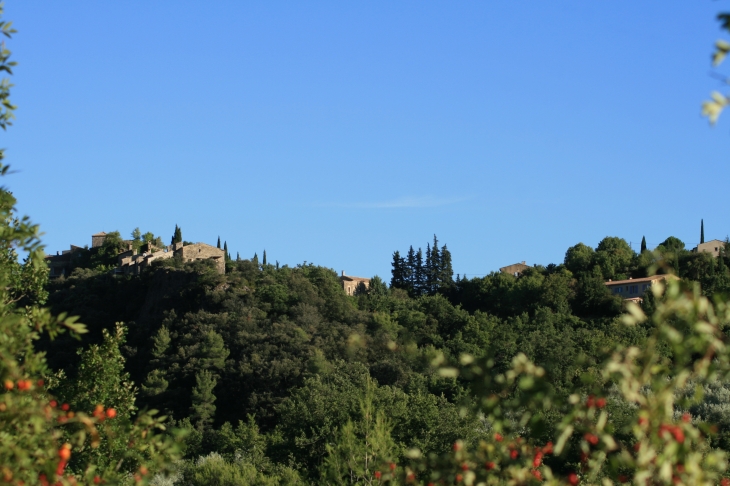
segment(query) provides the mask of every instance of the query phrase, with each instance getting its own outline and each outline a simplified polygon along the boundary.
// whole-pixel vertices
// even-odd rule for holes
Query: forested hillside
[[[119,343],[131,378],[138,390],[137,407],[163,410],[176,425],[190,430],[184,449],[189,462],[178,466],[185,480],[247,468],[277,481],[318,483],[333,467],[329,461],[349,421],[360,424],[368,417],[361,409],[364,400],[388,417],[392,442],[388,453],[395,464],[403,461],[410,447],[437,454],[447,453],[457,439],[475,444],[494,432],[476,413],[463,413],[475,396],[467,381],[439,373],[433,359],[456,363],[462,355],[493,360],[494,371],[509,371],[515,354],[522,353],[544,369],[553,394],[567,396],[582,387],[582,376],[594,369],[609,350],[627,346],[643,346],[652,331],[645,325],[627,326],[621,321],[622,301],[607,290],[605,280],[644,276],[657,270],[677,272],[684,280],[696,280],[709,297],[730,287],[727,257],[687,252],[676,238],[669,238],[653,252],[634,253],[624,239],[608,237],[594,249],[581,243],[568,249],[563,263],[531,267],[518,276],[496,272],[482,278],[451,278],[451,256],[444,245],[439,251],[436,239],[427,261],[414,268],[396,252],[390,288],[375,276],[369,288],[347,297],[334,270],[311,264],[281,267],[249,260],[229,261],[223,276],[207,261],[184,263],[176,259],[157,262],[140,276],[116,276],[105,267],[76,269],[71,276],[50,282],[48,302],[53,312],[78,315],[90,331],[81,342],[65,337],[40,343],[52,367],[73,376],[79,359],[75,350],[102,341],[102,330],[114,331],[116,322],[126,323],[126,343]],[[730,414],[717,417],[717,443],[725,448]],[[558,416],[549,417],[539,436],[545,443],[554,436]],[[730,392],[724,385],[714,389],[702,411],[712,409],[711,401]],[[556,471],[567,472],[575,458],[565,457],[551,464]],[[631,406],[615,402],[617,416],[632,417]],[[643,303],[648,313],[656,303],[650,294]],[[207,467],[219,472],[200,472]]]

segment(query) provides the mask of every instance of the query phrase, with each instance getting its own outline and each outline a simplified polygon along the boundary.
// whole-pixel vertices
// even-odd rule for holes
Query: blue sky
[[[118,230],[126,237],[136,226],[169,240],[177,223],[186,240],[214,243],[218,235],[245,259],[266,249],[269,260],[293,265],[306,261],[363,276],[381,275],[389,281],[391,253],[429,242],[435,233],[452,251],[455,272],[475,276],[518,261],[544,264],[562,261],[567,248],[581,241],[595,247],[604,236],[621,236],[637,247],[644,234],[651,247],[673,234],[692,246],[698,242],[700,219],[704,217],[707,240],[729,235],[727,190],[730,121],[724,118],[712,129],[700,115],[700,104],[720,83],[709,76],[713,41],[722,36],[715,15],[730,4],[711,1],[445,1],[257,2],[127,1],[123,2],[7,0],[5,17],[20,31],[8,44],[18,62],[11,99],[18,105],[16,124],[2,135],[8,161],[17,172],[4,182],[19,198],[19,210],[41,225],[49,253],[90,242],[92,232]]]

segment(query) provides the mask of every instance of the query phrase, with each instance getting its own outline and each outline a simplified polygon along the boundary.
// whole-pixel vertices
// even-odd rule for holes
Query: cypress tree
[[[640,253],[642,253],[647,250],[646,239],[645,241],[645,236],[642,236],[641,246]]]
[[[218,236],[217,244],[217,248],[220,249],[221,249],[220,238],[220,236]]]
[[[275,267],[278,271],[279,267],[279,263],[277,259],[276,261]]]
[[[266,250],[263,251],[262,265],[265,266],[267,265],[267,259]]]
[[[228,261],[230,260],[230,256],[228,251],[227,242],[228,241],[224,242],[224,246],[223,251],[224,249],[224,254],[226,261]]]
[[[239,252],[237,252],[237,256],[236,261],[240,261],[240,256]]]
[[[258,268],[258,266],[259,262],[257,253],[255,253],[253,258],[252,261]]]
[[[704,223],[702,218],[701,223],[701,227],[700,244],[701,244],[705,242],[704,231]]]
[[[181,242],[183,241],[182,237],[181,230],[178,226],[179,225],[175,225],[175,228],[173,236],[171,241],[171,245],[173,245],[176,243]]]

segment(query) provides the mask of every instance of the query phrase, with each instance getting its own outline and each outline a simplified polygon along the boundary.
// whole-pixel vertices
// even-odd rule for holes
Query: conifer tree
[[[182,237],[181,230],[178,226],[179,225],[175,225],[175,228],[173,236],[171,241],[171,245],[173,245],[176,243],[182,242],[183,241]]]
[[[257,253],[255,253],[253,259],[252,257],[252,261],[257,267],[259,264],[259,262]]]
[[[433,293],[437,292],[440,286],[440,283],[442,271],[442,257],[439,251],[437,236],[434,234],[433,246],[431,248],[431,252],[430,259],[432,268],[430,272],[431,283],[430,292]]]
[[[640,253],[642,253],[647,250],[647,246],[645,238],[645,236],[642,236],[641,246],[640,251]]]
[[[438,279],[438,285],[440,289],[450,288],[453,284],[453,275],[452,260],[450,252],[447,248],[446,244],[444,244],[441,250],[440,259],[440,267]]]
[[[423,263],[423,252],[420,246],[416,254],[416,264],[414,270],[414,285],[413,294],[417,296],[423,295],[425,293],[426,279],[425,271]]]
[[[701,227],[700,244],[701,244],[705,242],[704,231],[704,223],[702,218],[701,223]]]
[[[236,261],[240,261],[240,256],[239,252],[237,252],[237,256]]]
[[[267,261],[266,250],[264,250],[263,253],[262,261],[262,265],[265,266],[267,265]]]
[[[409,294],[412,293],[415,286],[416,254],[411,244],[406,259],[406,264],[404,268],[404,275],[406,283],[405,289],[408,290]]]
[[[423,292],[429,294],[430,294],[435,287],[435,278],[437,269],[432,265],[431,256],[431,252],[430,243],[427,243],[427,248],[425,254],[424,279],[424,287]]]
[[[206,429],[212,424],[216,408],[214,404],[216,398],[213,392],[217,382],[214,374],[207,370],[202,370],[196,374],[196,384],[192,391],[192,399],[191,414],[196,426],[198,430]]]
[[[230,256],[228,251],[227,242],[226,240],[224,243],[223,251],[224,249],[224,254],[226,261],[228,261],[230,260]]]
[[[391,272],[392,276],[390,285],[394,288],[406,288],[405,270],[405,266],[406,262],[400,255],[399,251],[395,251],[393,255],[392,268]]]
[[[220,236],[218,236],[217,244],[217,248],[220,249],[221,249]]]
[[[277,259],[275,266],[278,271],[279,269],[279,263]]]

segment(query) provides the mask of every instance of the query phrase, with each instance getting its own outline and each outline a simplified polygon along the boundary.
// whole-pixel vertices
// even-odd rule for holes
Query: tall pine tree
[[[224,242],[224,249],[223,247],[224,252],[224,256],[227,262],[228,261],[230,260],[230,256],[228,251],[227,242],[228,241]]]
[[[434,233],[433,245],[431,248],[431,254],[430,258],[432,267],[430,274],[431,284],[429,290],[430,293],[436,293],[440,287],[440,283],[442,270],[442,256],[439,251],[437,238]]]
[[[217,244],[217,248],[220,249],[221,249],[221,247],[220,236],[218,236]]]
[[[647,250],[647,246],[645,238],[645,236],[642,236],[641,246],[640,253],[642,253]]]
[[[267,265],[267,258],[266,251],[264,248],[262,260],[262,265],[265,266]]]
[[[207,370],[202,370],[196,374],[196,384],[192,391],[192,401],[191,412],[192,418],[199,431],[207,428],[212,425],[216,409],[214,403],[216,399],[213,390],[217,383],[215,375],[211,372]]]
[[[431,261],[431,252],[430,245],[431,244],[427,243],[427,248],[425,254],[424,279],[424,293],[430,294],[435,286],[435,269]]]
[[[426,284],[426,276],[424,267],[423,262],[423,252],[420,247],[419,248],[416,254],[416,264],[414,270],[414,281],[413,294],[417,296],[423,295],[425,290]]]
[[[444,244],[441,250],[440,259],[440,266],[438,278],[438,285],[441,290],[447,289],[453,286],[453,275],[452,260],[450,252],[447,248],[446,244]]]
[[[407,285],[405,288],[409,293],[412,293],[415,286],[416,253],[411,245],[406,257],[406,263],[405,270],[404,274]]]

